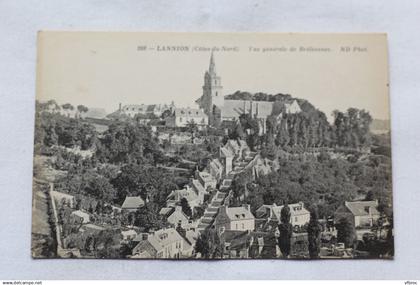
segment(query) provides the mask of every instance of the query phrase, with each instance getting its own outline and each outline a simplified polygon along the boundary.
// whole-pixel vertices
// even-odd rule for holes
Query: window
[[[236,229],[238,229],[238,224],[236,224]]]
[[[216,92],[215,96],[216,94],[216,98],[218,96],[218,92]]]
[[[298,222],[298,217],[295,217],[295,222]]]
[[[244,224],[242,222],[242,229],[244,229]]]

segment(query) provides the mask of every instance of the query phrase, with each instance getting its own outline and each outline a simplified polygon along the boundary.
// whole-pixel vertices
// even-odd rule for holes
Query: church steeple
[[[221,84],[221,78],[216,73],[215,61],[213,51],[210,57],[209,69],[205,71],[204,80],[203,90],[203,94],[196,102],[199,106],[209,117],[209,121],[212,126],[217,122],[216,118],[220,112],[221,107],[225,104],[224,103],[223,88]]]
[[[215,66],[214,55],[213,51],[212,50],[210,59],[209,72],[211,74],[215,74],[216,72]]]

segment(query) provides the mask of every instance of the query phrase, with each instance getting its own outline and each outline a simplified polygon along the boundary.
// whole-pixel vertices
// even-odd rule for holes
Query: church
[[[283,111],[277,114],[273,112],[275,102],[269,101],[241,100],[225,99],[223,92],[223,87],[221,81],[221,77],[216,74],[216,66],[213,51],[210,58],[209,69],[205,72],[204,79],[203,92],[201,97],[195,101],[208,117],[209,125],[216,126],[224,122],[232,122],[238,120],[242,114],[248,114],[253,118],[258,120],[260,129],[260,134],[264,134],[266,131],[266,121],[268,116],[273,115],[280,117],[283,112],[290,114],[299,113],[301,109],[296,99],[294,99],[290,102],[283,102]]]

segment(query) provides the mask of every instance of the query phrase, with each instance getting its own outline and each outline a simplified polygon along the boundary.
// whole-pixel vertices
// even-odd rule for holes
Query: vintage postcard
[[[38,40],[37,84],[34,150],[32,237],[32,257],[38,258],[202,259],[333,259],[394,258],[394,249],[387,38],[384,34],[175,33],[76,32],[39,32]]]

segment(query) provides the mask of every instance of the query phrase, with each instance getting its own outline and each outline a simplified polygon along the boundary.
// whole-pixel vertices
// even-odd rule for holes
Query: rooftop
[[[244,207],[225,207],[227,216],[228,216],[231,221],[236,220],[254,219],[254,217],[252,213],[247,209]]]
[[[375,215],[379,215],[379,213],[377,209],[378,205],[378,201],[356,201],[352,202],[345,202],[345,206],[351,211],[353,215],[358,216],[362,216],[371,214]]]
[[[122,204],[122,209],[131,209],[136,208],[143,207],[145,203],[143,199],[139,196],[135,196],[133,197],[127,196],[124,201],[123,206]]]

